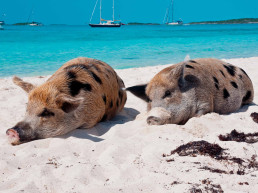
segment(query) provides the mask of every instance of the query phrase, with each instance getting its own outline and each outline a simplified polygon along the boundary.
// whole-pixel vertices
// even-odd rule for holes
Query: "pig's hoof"
[[[150,125],[161,125],[162,124],[162,120],[160,118],[153,116],[149,116],[147,119],[147,123]]]

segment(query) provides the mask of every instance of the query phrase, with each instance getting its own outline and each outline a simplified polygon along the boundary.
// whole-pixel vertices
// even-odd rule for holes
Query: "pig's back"
[[[116,73],[109,65],[99,60],[88,58],[81,57],[71,60],[66,63],[61,67],[50,77],[48,81],[54,81],[54,84],[59,84],[59,88],[60,92],[62,92],[74,96],[72,97],[82,96],[92,103],[93,114],[100,111],[97,122],[107,120],[113,118],[117,112],[123,108],[126,101],[126,92],[121,88],[124,88],[124,84],[120,77]],[[104,107],[104,111],[100,108]]]
[[[214,95],[209,98],[213,98],[213,111],[219,113],[223,114],[233,112],[239,109],[242,105],[247,104],[252,102],[254,94],[252,82],[244,70],[231,64],[225,62],[217,59],[207,58],[199,59],[191,60],[185,63],[186,68],[185,69],[186,74],[192,74],[196,76],[200,79],[200,88],[195,90],[197,90],[197,94],[201,95],[203,93],[210,95]]]

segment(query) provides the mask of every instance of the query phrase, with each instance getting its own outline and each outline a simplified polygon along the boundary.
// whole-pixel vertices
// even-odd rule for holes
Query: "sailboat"
[[[183,23],[182,19],[177,20],[179,21],[174,21],[174,0],[171,0],[170,4],[166,12],[164,20],[165,21],[164,23],[168,25],[182,25]],[[170,22],[169,23],[170,17],[170,13],[172,17],[172,21]]]
[[[102,18],[102,0],[100,0],[100,20],[99,24],[92,24],[91,22],[93,15],[95,11],[96,5],[97,5],[99,0],[97,0],[94,8],[92,14],[90,21],[90,24],[88,24],[92,27],[119,27],[121,26],[121,22],[117,23],[115,22],[120,20],[115,20],[114,4],[114,0],[113,1],[113,20],[106,20]]]
[[[33,7],[27,21],[27,25],[32,26],[43,26],[43,24],[39,22],[36,22],[32,20],[32,22],[29,22],[30,18],[33,18],[34,16],[34,12]]]
[[[0,30],[4,30],[3,24],[4,26],[5,24],[4,20],[3,19],[1,22],[0,20]],[[4,18],[6,15],[7,14],[3,14],[2,17]]]

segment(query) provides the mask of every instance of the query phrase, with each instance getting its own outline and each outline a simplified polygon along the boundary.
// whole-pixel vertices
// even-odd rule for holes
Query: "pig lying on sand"
[[[13,82],[27,92],[29,97],[26,113],[24,120],[18,123],[12,128],[7,130],[7,134],[11,143],[15,145],[37,139],[51,137],[64,134],[80,127],[89,128],[101,121],[108,120],[115,116],[118,111],[122,110],[126,101],[126,94],[123,90],[124,84],[120,77],[116,73],[108,64],[98,60],[87,58],[76,58],[66,63],[60,68],[43,84],[37,87],[24,81],[17,77],[13,77]]]
[[[190,118],[202,115],[210,112],[214,112],[222,114],[226,114],[238,110],[241,106],[252,102],[254,95],[253,86],[250,79],[243,69],[239,68],[220,60],[209,58],[205,59],[197,59],[179,63],[170,67],[164,69],[160,72],[146,85],[134,86],[126,89],[146,101],[148,104],[149,117],[147,119],[147,123],[153,125],[159,125],[171,123],[176,124],[185,124]]]

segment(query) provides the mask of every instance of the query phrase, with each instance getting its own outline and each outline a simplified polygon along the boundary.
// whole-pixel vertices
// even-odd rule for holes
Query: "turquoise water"
[[[182,61],[188,53],[191,58],[204,57],[229,58],[247,57],[258,56],[258,24],[240,24],[238,25],[195,25],[173,26],[123,26],[120,28],[91,28],[88,26],[46,26],[39,27],[23,26],[5,26],[5,30],[0,31],[0,77],[6,77],[15,75],[24,76],[45,75],[50,74],[57,70],[63,63],[73,58],[81,56],[95,58],[105,61],[113,67],[118,69],[174,63]]]

